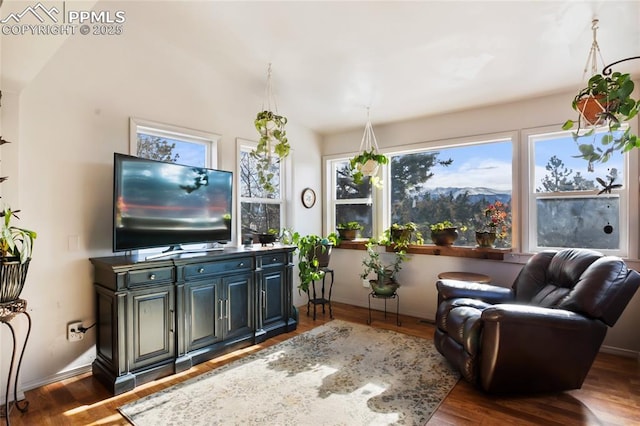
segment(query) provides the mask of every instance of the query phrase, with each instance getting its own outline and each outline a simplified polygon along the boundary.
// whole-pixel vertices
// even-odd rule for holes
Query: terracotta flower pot
[[[606,111],[607,103],[604,95],[597,95],[595,96],[588,96],[577,101],[577,110],[587,123],[597,126],[603,124],[605,120],[600,114]]]

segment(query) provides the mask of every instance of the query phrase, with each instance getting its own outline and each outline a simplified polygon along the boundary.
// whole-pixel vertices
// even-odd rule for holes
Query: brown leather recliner
[[[559,391],[580,388],[599,350],[609,326],[613,326],[640,285],[640,274],[628,268],[621,259],[585,249],[568,249],[559,251],[546,251],[535,254],[521,270],[511,288],[453,280],[439,280],[437,284],[439,305],[436,316],[435,346],[462,374],[465,379],[490,393]]]

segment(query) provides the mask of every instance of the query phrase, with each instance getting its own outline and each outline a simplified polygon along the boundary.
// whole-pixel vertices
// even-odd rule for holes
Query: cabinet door
[[[253,304],[253,283],[252,274],[248,273],[229,276],[222,278],[222,286],[224,290],[224,297],[225,313],[223,321],[224,339],[230,339],[248,335],[254,331]]]
[[[130,320],[129,339],[128,345],[131,351],[129,369],[134,370],[167,360],[172,360],[175,356],[175,349],[174,328],[175,324],[174,309],[174,289],[172,285],[138,290],[130,292],[129,316]]]
[[[210,345],[222,340],[222,329],[221,324],[223,312],[223,297],[221,293],[221,283],[220,279],[211,279],[203,282],[188,283],[185,287],[185,307],[186,325],[187,351],[191,351],[197,349]]]
[[[263,273],[261,298],[262,308],[262,322],[263,326],[267,326],[272,323],[283,320],[285,313],[284,271],[281,268],[276,270]]]

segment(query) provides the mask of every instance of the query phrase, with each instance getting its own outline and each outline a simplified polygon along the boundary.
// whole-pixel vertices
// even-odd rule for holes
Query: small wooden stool
[[[438,274],[438,279],[451,279],[455,280],[475,282],[482,283],[491,283],[491,277],[483,274],[467,272],[442,272]]]

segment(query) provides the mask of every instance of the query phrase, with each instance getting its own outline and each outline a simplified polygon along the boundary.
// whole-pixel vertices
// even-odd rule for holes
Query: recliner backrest
[[[605,256],[597,251],[586,249],[567,249],[559,251],[548,250],[535,254],[523,268],[514,282],[513,287],[516,301],[544,307],[565,309],[599,319],[611,326],[616,322],[640,284],[640,274],[628,268],[622,259],[611,256]]]

